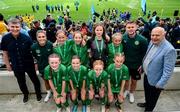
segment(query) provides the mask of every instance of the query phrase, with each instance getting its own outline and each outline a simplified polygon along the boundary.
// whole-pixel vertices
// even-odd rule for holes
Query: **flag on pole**
[[[141,6],[143,14],[146,15],[146,0],[141,0]]]
[[[91,7],[91,13],[94,14],[95,13],[95,9],[93,4]]]

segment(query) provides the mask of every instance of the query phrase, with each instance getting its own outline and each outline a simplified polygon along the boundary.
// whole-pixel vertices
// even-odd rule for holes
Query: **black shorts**
[[[140,80],[141,78],[141,73],[140,75],[138,71],[137,70],[139,69],[129,69],[129,73],[132,79],[136,80]]]

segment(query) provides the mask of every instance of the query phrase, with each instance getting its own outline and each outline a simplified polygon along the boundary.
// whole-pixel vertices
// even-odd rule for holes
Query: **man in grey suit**
[[[145,107],[145,112],[151,112],[155,108],[156,104],[161,92],[164,88],[171,76],[173,72],[176,60],[176,52],[173,46],[165,39],[165,35],[166,33],[164,29],[160,27],[157,27],[153,29],[151,33],[151,40],[147,51],[145,56],[143,60],[143,69],[145,73],[144,78],[144,83],[145,99],[145,103],[138,103],[137,105],[140,107]]]

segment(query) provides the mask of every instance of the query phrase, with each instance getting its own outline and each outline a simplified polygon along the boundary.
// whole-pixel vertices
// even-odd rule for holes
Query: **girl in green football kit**
[[[86,112],[86,82],[87,68],[85,66],[81,65],[80,58],[76,55],[75,54],[72,58],[71,64],[68,68],[67,70],[68,74],[70,87],[71,99],[73,103],[73,105],[72,112],[77,112],[78,106],[78,100],[79,98],[82,102],[82,112]]]
[[[49,81],[49,84],[53,93],[53,95],[55,102],[57,106],[57,112],[60,112],[62,106],[65,107],[66,111],[69,112],[70,112],[70,110],[68,106],[68,101],[66,100],[66,96],[67,90],[66,83],[68,78],[67,75],[66,68],[63,64],[62,66],[60,58],[57,54],[51,54],[48,59],[49,60],[49,64],[45,69],[44,71],[45,75],[45,79]]]
[[[84,40],[82,35],[80,31],[76,31],[76,33],[75,31],[73,37],[74,43],[72,49],[73,55],[78,55],[80,58],[82,66],[83,65],[87,67],[88,67],[89,58],[88,57],[88,51],[87,53],[88,50],[86,45],[86,41]]]
[[[114,63],[110,64],[107,69],[106,71],[108,72],[108,101],[106,105],[106,112],[109,112],[110,106],[110,104],[114,101],[112,100],[116,100],[115,105],[117,107],[117,111],[119,112],[123,111],[121,109],[121,104],[124,100],[123,92],[124,92],[125,81],[128,80],[129,80],[129,74],[127,66],[123,64],[124,60],[124,55],[120,54],[121,53],[116,53],[114,57]]]
[[[117,52],[118,53],[122,53],[123,51],[123,46],[121,42],[122,42],[122,34],[120,33],[116,33],[112,35],[112,43],[108,44],[108,65],[112,64],[114,61],[113,62],[114,56]]]
[[[66,36],[64,31],[60,30],[58,30],[56,34],[56,39],[57,39],[55,43],[54,44],[53,52],[59,55],[61,59],[61,63],[66,66],[66,67],[70,65],[71,63],[72,54],[70,53],[72,53],[71,50],[73,48],[71,48],[74,42],[71,40],[67,40],[67,36]]]
[[[107,72],[103,70],[104,66],[104,65],[103,61],[99,60],[95,60],[97,61],[94,61],[93,66],[93,70],[89,71],[88,74],[87,78],[88,84],[88,95],[89,97],[87,101],[87,111],[90,112],[90,106],[91,102],[94,98],[94,96],[99,96],[99,97],[101,101],[102,106],[101,107],[102,112],[106,111],[105,110],[104,106],[105,104],[105,90],[107,86]]]

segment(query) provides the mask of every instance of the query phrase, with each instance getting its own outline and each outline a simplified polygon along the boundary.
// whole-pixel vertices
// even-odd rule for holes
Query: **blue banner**
[[[145,16],[146,14],[146,0],[141,0],[141,7],[144,14]]]
[[[95,9],[93,4],[91,7],[91,13],[94,14],[95,13]]]

